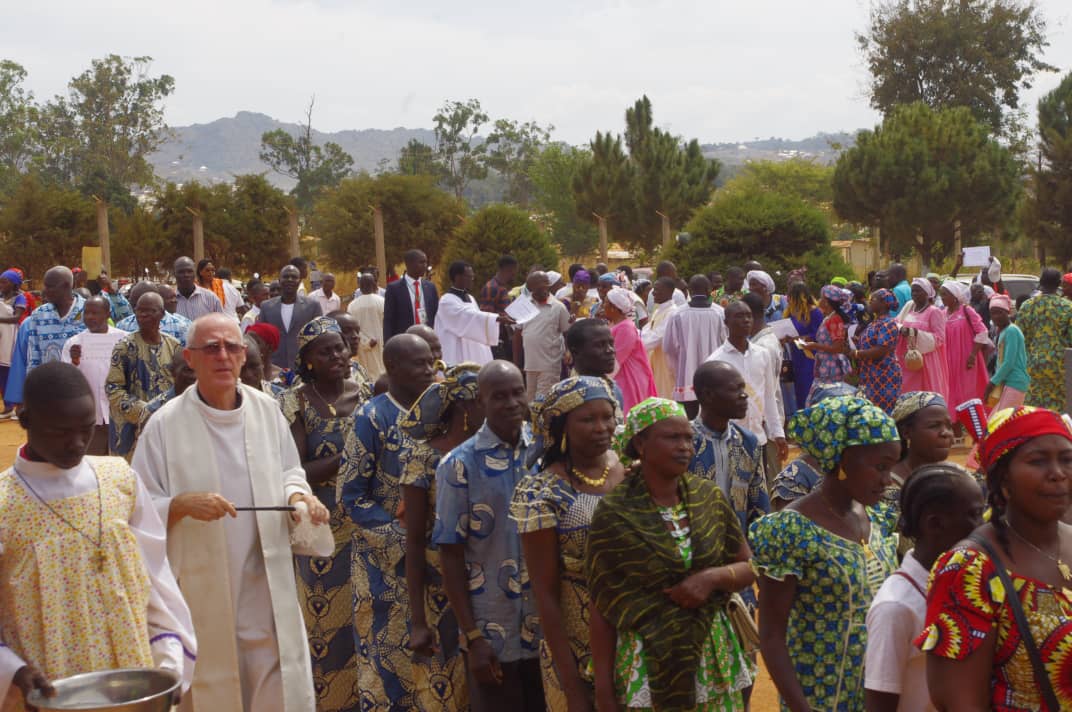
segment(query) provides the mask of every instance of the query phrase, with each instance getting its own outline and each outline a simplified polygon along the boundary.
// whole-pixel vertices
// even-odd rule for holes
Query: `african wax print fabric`
[[[110,404],[109,449],[114,454],[131,459],[139,427],[143,420],[144,410],[148,402],[172,388],[174,383],[170,366],[175,354],[182,348],[177,340],[161,332],[159,344],[151,344],[145,341],[139,332],[134,332],[117,343],[112,352],[111,363],[105,388]]]
[[[1016,323],[1023,333],[1027,352],[1027,368],[1030,379],[1025,404],[1063,412],[1065,406],[1064,399],[1063,355],[1066,348],[1072,347],[1072,302],[1056,294],[1043,294],[1026,301],[1019,311]]]
[[[787,431],[803,450],[816,459],[823,472],[831,472],[840,462],[844,450],[848,447],[901,441],[893,419],[869,401],[853,396],[841,396],[827,399],[796,413],[789,423]]]
[[[818,384],[826,383],[843,382],[846,376],[852,372],[852,368],[847,356],[843,353],[829,353],[821,351],[814,351],[815,365],[813,375],[813,383],[807,402],[809,406],[814,400],[814,393]],[[816,333],[816,343],[826,346],[830,346],[839,341],[844,342],[847,338],[847,329],[841,317],[835,314],[830,314],[822,322]]]
[[[900,366],[896,359],[895,352],[899,336],[899,327],[894,316],[886,315],[877,318],[864,330],[857,343],[858,350],[863,350],[879,347],[887,347],[890,351],[882,358],[877,360],[867,359],[858,359],[857,364],[859,372],[859,388],[865,396],[887,413],[891,413],[902,386],[902,375]],[[895,302],[892,292],[881,290],[886,291]]]
[[[822,478],[822,474],[815,469],[804,457],[799,457],[790,462],[775,478],[771,486],[770,497],[772,501],[781,501],[786,504],[800,498],[812,491]]]
[[[751,526],[750,539],[753,549],[753,565],[758,574],[780,581],[789,576],[796,577],[796,591],[787,626],[786,640],[795,673],[812,708],[840,712],[854,712],[864,709],[864,684],[863,665],[866,646],[866,616],[872,600],[882,583],[897,567],[895,527],[897,514],[881,504],[867,510],[871,525],[867,546],[838,536],[821,527],[796,510],[784,509],[761,519]]]
[[[699,417],[692,422],[695,452],[688,470],[691,474],[712,481],[718,485],[737,516],[742,531],[746,532],[750,523],[770,512],[770,503],[763,466],[763,453],[754,434],[731,422],[725,432],[718,432],[707,427]]]
[[[993,561],[983,552],[959,546],[941,555],[932,568],[925,629],[914,642],[922,651],[948,659],[963,660],[978,648],[986,637],[994,631],[996,639],[991,677],[991,708],[1000,712],[1022,712],[1046,709],[1034,677],[1034,670],[1024,646],[1022,634],[1006,601],[1010,594],[1018,597],[1061,709],[1072,708],[1072,593],[1067,589],[1057,590],[1039,581],[1008,572],[1016,591],[1006,592]]]

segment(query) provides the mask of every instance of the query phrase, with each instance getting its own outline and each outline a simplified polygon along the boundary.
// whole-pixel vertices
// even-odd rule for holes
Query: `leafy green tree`
[[[146,268],[153,277],[163,270],[169,270],[171,266],[168,257],[179,253],[192,254],[192,246],[181,250],[176,246],[170,244],[161,222],[153,209],[138,205],[130,211],[114,208],[108,211],[112,228],[110,234],[113,272],[118,275],[144,275]]]
[[[553,126],[542,127],[535,122],[520,123],[509,119],[500,119],[495,122],[493,130],[485,141],[486,165],[500,173],[506,181],[505,200],[523,207],[529,207],[534,190],[530,172],[544,146],[548,143]]]
[[[229,185],[221,184],[207,186],[196,181],[191,181],[180,186],[169,181],[155,196],[155,215],[161,229],[167,251],[158,256],[167,265],[180,256],[193,256],[193,211],[201,215],[204,235],[205,255],[213,259],[219,259],[218,255],[226,253],[228,242],[227,212],[232,191]]]
[[[441,168],[437,162],[434,148],[413,137],[400,151],[397,165],[399,174],[413,176],[419,175],[432,176],[440,176]]]
[[[10,60],[0,60],[0,195],[4,195],[17,184],[19,175],[29,167],[30,160],[37,148],[37,110],[32,93],[24,89],[22,85],[27,75],[25,69],[20,65]]]
[[[587,220],[579,216],[577,198],[573,190],[573,182],[581,166],[589,157],[589,151],[555,143],[547,146],[538,154],[528,172],[533,186],[535,207],[542,213],[541,218],[548,231],[553,242],[558,245],[562,253],[572,258],[578,258],[591,252],[598,244],[598,233],[589,215]]]
[[[965,242],[1004,224],[1013,213],[1021,188],[1020,169],[1011,152],[989,136],[986,126],[975,120],[967,107],[938,110],[919,103],[894,108],[881,125],[870,131],[860,131],[855,146],[839,156],[834,175],[834,208],[841,217],[858,223],[879,227],[890,253],[903,255],[917,249],[925,265],[942,260],[953,246],[955,230],[958,224]]]
[[[353,158],[335,142],[326,142],[321,146],[314,142],[312,125],[313,99],[306,112],[306,122],[295,137],[280,128],[264,133],[261,138],[260,159],[274,171],[298,181],[291,193],[301,211],[310,211],[321,192],[336,185],[352,172]]]
[[[432,177],[385,174],[375,177],[361,176],[344,180],[336,187],[327,191],[316,203],[311,222],[313,231],[321,238],[321,247],[336,268],[355,269],[375,260],[375,241],[372,207],[379,206],[383,213],[387,264],[399,263],[405,250],[416,248],[425,251],[433,265],[437,262],[450,235],[465,213],[464,203],[438,188]]]
[[[470,99],[466,102],[449,101],[443,105],[433,118],[436,143],[435,152],[443,172],[445,185],[460,200],[468,184],[473,181],[483,179],[488,174],[485,159],[486,147],[475,141],[480,128],[489,121],[489,117],[482,109],[478,99]]]
[[[873,7],[869,29],[856,37],[871,75],[871,105],[887,115],[897,106],[920,101],[935,109],[964,106],[995,135],[1007,128],[1005,111],[1018,109],[1020,91],[1031,88],[1034,74],[1057,69],[1041,59],[1047,45],[1045,19],[1034,2],[1018,0],[885,0]]]
[[[691,237],[686,243],[672,245],[663,255],[676,263],[680,274],[686,275],[742,265],[749,260],[759,260],[770,272],[785,271],[807,264],[821,267],[824,260],[830,270],[836,269],[845,275],[851,274],[851,268],[837,264],[838,260],[830,252],[830,234],[827,220],[820,210],[796,196],[761,190],[741,190],[723,195],[695,213],[684,229]],[[828,277],[833,275],[812,274],[809,270],[809,282]]]
[[[476,277],[475,285],[478,290],[496,273],[500,256],[510,254],[517,258],[523,275],[534,265],[540,265],[546,270],[558,269],[559,256],[547,234],[533,221],[527,211],[506,204],[488,205],[471,216],[456,229],[443,254],[439,272],[444,289],[448,286],[447,267],[452,261],[463,260],[473,265]]]
[[[21,266],[28,278],[37,279],[51,266],[78,264],[81,258],[81,246],[96,244],[96,212],[92,201],[73,189],[44,182],[32,173],[22,175],[11,195],[0,210],[0,264]]]
[[[96,195],[110,203],[133,207],[130,191],[132,186],[153,184],[155,177],[147,158],[167,137],[162,103],[174,90],[174,80],[170,75],[150,76],[151,57],[124,58],[114,54],[92,61],[91,68],[69,81],[67,97],[58,96],[41,108],[39,124],[42,150],[38,157],[39,165],[49,179],[77,187],[86,195]]]
[[[607,219],[609,232],[616,236],[627,231],[631,225],[635,209],[633,204],[634,168],[624,150],[621,137],[597,131],[589,146],[590,152],[577,165],[573,179],[573,188],[578,217],[583,221],[592,221],[595,214]]]
[[[224,215],[210,214],[205,218],[215,223],[221,220],[218,230],[225,239],[214,256],[220,266],[227,266],[245,273],[258,272],[264,274],[274,273],[290,259],[287,210],[289,201],[283,192],[274,186],[261,174],[238,175],[229,194]]]
[[[1025,206],[1032,220],[1032,232],[1046,249],[1049,256],[1064,264],[1072,259],[1072,74],[1068,74],[1056,89],[1044,96],[1038,103],[1040,165],[1031,172],[1030,197]]]

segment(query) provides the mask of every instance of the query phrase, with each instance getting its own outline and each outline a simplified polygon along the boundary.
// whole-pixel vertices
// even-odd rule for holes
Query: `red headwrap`
[[[1051,410],[1026,406],[1020,406],[1002,410],[992,415],[988,424],[988,434],[980,447],[980,458],[983,468],[988,470],[1004,456],[1021,445],[1037,437],[1045,435],[1059,435],[1072,442],[1072,431],[1061,415]]]
[[[262,322],[257,322],[247,328],[247,333],[252,333],[264,340],[267,345],[273,352],[278,350],[280,344],[281,336],[279,329],[273,325]]]
[[[1063,282],[1068,284],[1072,284],[1072,273],[1067,273],[1063,275],[1062,280]]]

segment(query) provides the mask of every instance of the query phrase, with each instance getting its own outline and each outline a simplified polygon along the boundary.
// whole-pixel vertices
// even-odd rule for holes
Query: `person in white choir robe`
[[[652,288],[652,292],[655,306],[650,318],[641,331],[641,339],[647,351],[659,397],[671,399],[676,384],[674,371],[663,349],[663,340],[668,319],[677,309],[673,296],[675,289],[675,282],[670,277],[659,277]]]
[[[515,322],[507,315],[481,311],[476,301],[469,292],[474,282],[475,276],[472,266],[466,262],[456,261],[448,267],[448,277],[452,286],[440,299],[434,328],[442,344],[444,361],[448,366],[470,361],[482,366],[493,359],[491,347],[499,343],[499,323],[511,324]]]
[[[0,621],[0,709],[21,711],[24,696],[37,687],[48,695],[53,680],[77,674],[126,667],[157,667],[172,671],[181,678],[183,691],[190,687],[197,653],[191,616],[167,561],[164,526],[143,484],[121,457],[85,457],[98,412],[91,386],[80,371],[71,364],[51,362],[34,369],[25,381],[24,406],[18,418],[28,437],[11,467],[0,475]]]
[[[196,375],[196,385],[169,402],[150,418],[139,440],[133,461],[168,528],[168,555],[191,611],[203,653],[183,708],[200,712],[312,712],[315,702],[309,649],[298,599],[286,512],[274,511],[236,511],[236,506],[282,506],[305,502],[313,523],[326,524],[330,514],[312,494],[286,421],[274,399],[238,382],[247,349],[237,322],[223,314],[210,314],[196,320],[190,329],[184,356]]]
[[[694,419],[699,412],[699,401],[693,387],[693,378],[696,370],[705,359],[727,339],[723,307],[711,302],[710,281],[704,275],[694,275],[689,282],[690,300],[686,306],[678,308],[666,321],[663,345],[665,357],[675,374],[675,385],[671,399],[682,402],[690,419]]]

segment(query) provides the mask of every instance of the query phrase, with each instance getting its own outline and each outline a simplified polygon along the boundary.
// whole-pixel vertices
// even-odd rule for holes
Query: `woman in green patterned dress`
[[[749,538],[754,548],[753,564],[759,576],[759,618],[762,655],[781,697],[782,710],[854,712],[864,710],[863,662],[866,645],[866,613],[879,587],[897,566],[895,527],[897,514],[880,500],[891,481],[890,470],[900,458],[900,438],[893,418],[869,401],[851,395],[826,399],[794,415],[786,432],[817,461],[824,476],[817,487],[782,510],[752,523]]]
[[[315,689],[320,712],[359,711],[350,580],[351,536],[354,525],[345,510],[337,505],[335,485],[346,431],[353,428],[353,414],[370,396],[369,390],[350,379],[349,352],[336,321],[326,317],[318,317],[305,325],[299,333],[295,369],[302,379],[302,385],[282,392],[279,397],[282,410],[289,423],[308,480],[314,493],[331,513],[331,525],[335,540],[335,551],[331,558],[295,556],[299,596],[309,639]]]
[[[680,403],[651,397],[630,410],[622,438],[627,456],[639,462],[639,471],[602,498],[591,520],[584,568],[592,601],[590,631],[597,708],[602,712],[621,710],[723,711],[745,709],[741,691],[752,684],[752,674],[724,608],[730,594],[752,584],[755,577],[748,562],[751,553],[736,516],[716,483],[687,474],[694,453],[692,428]]]
[[[428,677],[416,680],[418,709],[459,712],[469,709],[464,664],[458,644],[458,623],[446,597],[438,550],[430,541],[435,518],[435,473],[441,457],[476,433],[485,420],[477,396],[478,364],[465,363],[443,369],[440,361],[437,370],[444,370],[444,380],[432,384],[399,419],[399,428],[413,443],[403,458],[400,479],[403,502],[402,518],[406,529],[405,573],[410,607],[408,648],[426,664],[414,666],[414,675]],[[424,600],[423,607],[412,604]]]
[[[540,645],[541,671],[548,712],[589,712],[594,701],[589,640],[589,595],[582,566],[592,514],[602,497],[624,479],[624,470],[612,449],[616,424],[616,400],[608,382],[602,378],[580,376],[561,381],[533,406],[533,432],[538,441],[531,452],[542,460],[539,472],[525,476],[515,488],[509,516],[516,521],[544,635]]]

